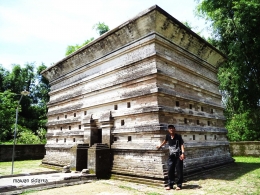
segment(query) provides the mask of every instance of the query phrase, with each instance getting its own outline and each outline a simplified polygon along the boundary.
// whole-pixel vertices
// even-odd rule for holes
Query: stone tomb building
[[[87,167],[98,173],[108,172],[118,176],[141,177],[161,181],[166,178],[165,172],[168,153],[167,145],[163,150],[157,150],[156,146],[162,142],[167,132],[167,126],[172,123],[185,140],[186,154],[184,172],[188,173],[233,162],[229,149],[229,143],[226,136],[227,132],[224,126],[225,121],[217,77],[218,68],[225,59],[223,54],[188,28],[156,5],[139,14],[135,17],[103,35],[97,39],[43,71],[42,75],[49,80],[51,85],[50,100],[48,104],[48,126],[46,150],[46,154],[42,162],[46,164],[62,166],[69,164],[77,171]]]

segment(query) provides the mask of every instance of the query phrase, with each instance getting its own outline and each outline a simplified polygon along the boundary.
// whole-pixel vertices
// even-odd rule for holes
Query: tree
[[[82,47],[86,45],[95,39],[93,37],[87,40],[81,45],[76,44],[75,46],[69,45],[66,50],[66,55],[65,53],[66,56],[71,54],[72,53],[76,51]]]
[[[18,94],[22,91],[25,90],[29,91],[31,86],[34,82],[34,65],[33,63],[29,64],[29,63],[25,65],[25,68],[21,68],[21,66],[19,65],[14,65],[11,73],[7,75],[6,81],[8,89],[9,89],[13,92]]]
[[[50,92],[50,87],[49,82],[46,78],[41,75],[41,72],[47,68],[48,67],[43,64],[41,64],[37,69],[36,73],[35,74],[35,84],[31,90],[31,94],[32,102],[29,108],[29,111],[31,114],[30,118],[33,119],[30,121],[34,121],[34,127],[30,127],[31,129],[33,128],[34,133],[38,134],[40,128],[41,129],[46,129],[47,117],[47,104],[49,101],[49,97],[48,93]]]
[[[0,141],[10,140],[11,139],[13,134],[13,130],[15,119],[16,108],[18,103],[17,101],[14,101],[15,94],[11,92],[8,90],[7,90],[3,92],[0,92]]]
[[[72,46],[73,45],[68,45],[66,49],[66,51],[65,55],[67,56],[74,52],[80,48],[78,45]]]
[[[185,26],[191,30],[193,29],[191,28],[193,28],[191,23],[189,21],[185,21],[183,22],[182,22]]]
[[[49,97],[48,93],[50,90],[49,82],[39,73],[43,70],[47,68],[43,63],[37,69],[35,72],[35,63],[27,63],[23,68],[19,65],[13,65],[13,68],[11,72],[6,71],[4,68],[0,67],[0,142],[10,141],[13,137],[13,133],[15,121],[16,108],[19,106],[18,126],[18,135],[17,139],[21,142],[27,143],[28,141],[33,143],[44,142],[43,134],[46,133],[47,111],[47,102],[49,101]],[[30,96],[24,96],[21,101],[19,105],[17,104],[22,94],[20,94],[22,90],[26,90],[30,92]],[[25,137],[29,136],[28,139]],[[33,135],[37,137],[33,137]],[[18,136],[22,136],[21,138]]]
[[[0,65],[0,91],[4,91],[6,88],[5,77],[7,77],[9,73],[8,71],[3,68],[1,64]]]
[[[35,76],[36,84],[35,84],[32,92],[33,96],[33,103],[38,105],[41,106],[45,106],[48,101],[49,101],[49,97],[48,93],[50,92],[50,87],[49,82],[46,78],[41,75],[41,72],[47,68],[47,66],[43,64],[41,64],[37,69]]]
[[[76,44],[75,46],[71,45],[67,46],[65,55],[67,56],[81,48],[89,43],[95,39],[93,37],[87,40],[82,44],[80,45]],[[98,34],[101,35],[108,31],[109,31],[109,29],[108,25],[107,25],[103,22],[104,23],[99,22],[93,26],[93,30],[94,28]]]
[[[191,22],[187,21],[183,21],[185,22],[182,22],[187,28],[193,31],[197,31],[196,34],[197,34],[202,37],[202,38],[206,40],[206,39],[202,34],[202,30],[198,32],[198,30],[197,32],[198,26],[192,26]]]
[[[93,26],[93,29],[97,30],[96,31],[100,36],[110,30],[108,26],[108,24],[107,26],[104,22],[100,23],[102,22],[99,22]]]
[[[220,88],[224,97],[226,107],[227,125],[229,132],[236,131],[235,129],[239,129],[240,134],[246,135],[250,130],[250,136],[238,137],[234,140],[260,140],[260,120],[259,116],[260,112],[260,57],[259,53],[260,49],[260,4],[259,0],[221,0],[217,1],[207,0],[203,0],[197,7],[198,14],[203,17],[211,23],[212,31],[212,37],[210,41],[213,45],[228,55],[228,60],[219,69],[218,77],[220,81]],[[241,126],[241,121],[245,122]]]

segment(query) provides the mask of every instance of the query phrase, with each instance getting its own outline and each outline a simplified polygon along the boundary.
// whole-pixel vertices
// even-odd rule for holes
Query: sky
[[[92,27],[99,22],[103,22],[112,29],[120,25],[126,21],[134,17],[139,13],[147,9],[156,4],[178,20],[182,22],[188,21],[193,27],[197,27],[197,32],[202,31],[202,34],[207,37],[205,27],[205,21],[194,16],[194,11],[197,4],[195,0],[0,0],[0,63],[6,70],[11,70],[14,64],[19,64],[22,66],[27,63],[33,63],[37,66],[43,63],[47,66],[54,64],[64,58],[67,46],[72,45],[81,44],[92,37],[96,38],[100,36]]]

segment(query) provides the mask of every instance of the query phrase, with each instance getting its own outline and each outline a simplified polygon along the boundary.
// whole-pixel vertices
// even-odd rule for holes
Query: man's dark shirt
[[[181,135],[175,133],[174,137],[175,138],[171,139],[171,135],[169,134],[167,134],[165,139],[168,143],[170,147],[174,147],[176,150],[176,152],[180,152],[181,155],[181,145],[185,144],[184,143],[183,139],[182,139]]]

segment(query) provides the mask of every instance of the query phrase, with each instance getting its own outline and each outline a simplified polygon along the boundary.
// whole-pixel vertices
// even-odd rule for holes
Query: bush
[[[45,133],[46,135],[46,130],[44,129],[39,129],[36,136],[31,130],[24,127],[22,127],[18,125],[17,136],[17,144],[45,144],[46,142]]]
[[[260,126],[259,114],[257,110],[253,112],[252,109],[251,111],[247,111],[243,113],[238,114],[234,114],[231,120],[229,120],[226,127],[228,130],[228,137],[230,141],[258,141],[260,137]],[[257,123],[255,122],[258,121]]]

